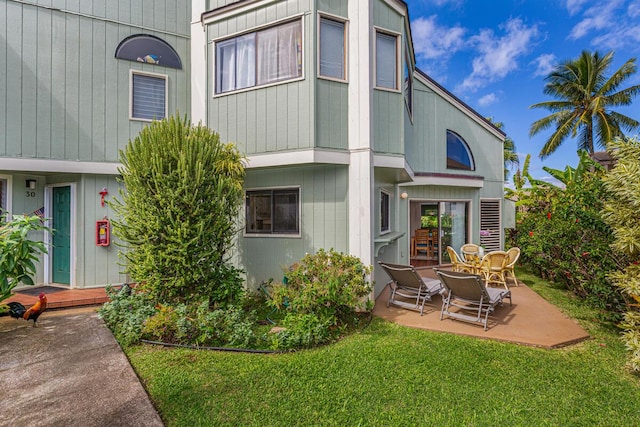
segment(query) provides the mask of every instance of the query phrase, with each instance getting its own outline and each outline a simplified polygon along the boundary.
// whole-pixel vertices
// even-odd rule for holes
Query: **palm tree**
[[[640,85],[635,85],[619,91],[621,84],[636,72],[635,58],[631,58],[609,77],[605,75],[613,60],[614,53],[610,52],[603,56],[598,52],[583,51],[579,58],[567,61],[559,65],[545,78],[547,82],[543,93],[553,96],[556,100],[537,103],[529,107],[549,109],[553,114],[532,123],[530,130],[530,137],[554,125],[556,129],[546,142],[539,155],[543,159],[553,153],[569,136],[574,137],[578,136],[578,148],[587,150],[590,155],[594,152],[594,136],[599,147],[603,147],[616,136],[624,137],[622,129],[631,131],[640,127],[640,122],[610,109],[614,107],[630,105],[633,97],[640,93]]]

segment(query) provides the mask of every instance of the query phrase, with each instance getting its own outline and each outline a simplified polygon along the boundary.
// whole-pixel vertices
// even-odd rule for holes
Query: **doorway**
[[[411,265],[418,267],[425,266],[434,266],[451,263],[446,249],[448,245],[452,246],[457,252],[463,244],[467,243],[469,225],[469,203],[462,201],[410,201],[410,218],[409,223],[411,239],[410,258]]]
[[[55,231],[52,236],[51,259],[51,281],[55,283],[70,285],[71,281],[71,186],[56,186],[51,188],[51,203],[52,211],[51,226]]]

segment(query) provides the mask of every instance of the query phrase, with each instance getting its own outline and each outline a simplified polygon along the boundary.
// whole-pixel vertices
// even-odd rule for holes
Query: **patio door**
[[[440,265],[450,263],[450,259],[446,250],[447,246],[452,246],[458,252],[463,244],[467,243],[469,214],[468,209],[469,203],[462,201],[412,201],[410,211],[410,231],[412,239],[411,264],[417,266]],[[415,240],[416,230],[426,230],[431,237],[426,250],[416,245]]]

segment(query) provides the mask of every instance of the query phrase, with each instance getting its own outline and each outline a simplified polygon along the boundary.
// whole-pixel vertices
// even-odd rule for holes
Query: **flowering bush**
[[[580,179],[568,182],[565,188],[547,187],[543,191],[539,188],[533,192],[532,201],[525,213],[520,216],[511,244],[522,248],[520,262],[530,268],[541,277],[562,284],[579,296],[602,310],[605,317],[615,320],[620,319],[625,306],[623,297],[608,277],[609,272],[617,270],[622,260],[621,255],[610,247],[615,240],[611,227],[604,222],[601,212],[607,193],[602,180],[604,171],[583,172]]]

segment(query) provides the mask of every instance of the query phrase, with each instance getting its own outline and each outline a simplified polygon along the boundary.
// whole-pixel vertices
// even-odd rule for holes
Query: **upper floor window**
[[[376,53],[375,55],[376,65],[375,69],[376,73],[376,87],[397,90],[398,88],[398,80],[397,76],[398,72],[398,42],[399,36],[376,31]]]
[[[115,54],[116,58],[162,66],[182,69],[182,64],[179,56],[175,50],[165,41],[158,37],[147,34],[136,34],[126,38],[117,46]]]
[[[475,170],[475,167],[472,153],[464,139],[453,131],[447,130],[447,169],[470,170]]]
[[[390,231],[390,220],[391,216],[390,211],[390,194],[385,191],[381,191],[380,194],[381,199],[380,200],[380,218],[381,220],[380,225],[380,229],[381,233],[386,233]]]
[[[300,19],[217,42],[215,58],[216,66],[216,76],[215,93],[219,94],[236,90],[290,80],[302,77],[302,25]]]
[[[412,67],[411,67],[409,50],[407,49],[405,53],[404,72],[404,85],[403,89],[405,101],[409,112],[411,115],[413,106],[412,104],[413,76]]]
[[[300,230],[300,220],[299,188],[288,188],[284,189],[273,189],[250,191],[246,191],[246,233],[265,234],[299,234]]]
[[[130,118],[138,120],[161,120],[167,116],[167,76],[158,74],[136,72],[132,70],[130,84],[131,88],[130,95]]]
[[[346,26],[345,22],[327,18],[321,16],[320,21],[319,52],[319,76],[342,80],[346,80],[345,59],[346,46],[345,45],[345,32]]]

